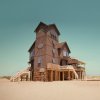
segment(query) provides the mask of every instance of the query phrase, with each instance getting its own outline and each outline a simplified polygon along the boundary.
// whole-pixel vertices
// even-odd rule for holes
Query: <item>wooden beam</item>
[[[62,77],[63,75],[63,82],[64,80],[64,71],[61,73],[63,73]]]
[[[60,82],[60,70],[58,73],[58,79]]]
[[[53,70],[51,70],[51,81],[53,81]]]
[[[70,80],[70,70],[68,70],[68,80]]]

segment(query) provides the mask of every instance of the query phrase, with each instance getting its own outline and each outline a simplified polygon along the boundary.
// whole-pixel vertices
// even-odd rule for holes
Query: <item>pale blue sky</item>
[[[35,35],[34,30],[37,26],[40,21],[50,24],[55,23],[57,26],[61,34],[60,37],[60,41],[67,41],[72,53],[71,52],[71,56],[75,57],[85,62],[86,62],[86,70],[88,75],[100,75],[100,62],[99,64],[100,58],[100,44],[99,46],[100,40],[100,0],[0,0],[0,75],[11,75],[20,70],[23,69],[28,66],[27,61],[28,63],[28,52],[27,52],[29,48],[35,39]]]

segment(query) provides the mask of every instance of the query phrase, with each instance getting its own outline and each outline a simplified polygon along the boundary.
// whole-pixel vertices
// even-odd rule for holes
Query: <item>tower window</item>
[[[53,41],[52,42],[53,48],[55,48],[55,45]]]
[[[42,57],[39,57],[38,60],[38,67],[41,67],[42,61]]]
[[[56,63],[55,59],[53,57],[52,62],[52,63]]]

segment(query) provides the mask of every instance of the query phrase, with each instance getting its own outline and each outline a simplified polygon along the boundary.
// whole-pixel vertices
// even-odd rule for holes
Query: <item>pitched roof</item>
[[[85,65],[85,63],[81,61],[77,60],[79,59],[69,57],[68,59],[68,63],[71,64],[80,64],[78,65],[82,64],[80,65]]]
[[[62,48],[65,44],[68,49],[69,53],[71,53],[71,52],[68,46],[67,42],[61,42],[63,43],[58,43],[57,46],[57,48]]]
[[[48,25],[42,22],[41,21],[37,27],[34,32],[38,32],[40,28],[46,29],[44,30],[47,31],[51,28],[53,27],[56,31],[59,36],[60,34],[60,33],[58,29],[55,24],[50,24]]]

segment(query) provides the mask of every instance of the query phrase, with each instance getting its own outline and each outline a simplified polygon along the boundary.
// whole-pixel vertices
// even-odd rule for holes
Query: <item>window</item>
[[[66,50],[63,50],[63,56],[66,56],[67,55]]]
[[[52,42],[53,48],[55,48],[55,45],[53,41]]]
[[[65,50],[63,50],[63,56],[68,56],[68,52]]]
[[[56,63],[55,59],[53,57],[52,62],[52,63]]]
[[[53,50],[53,53],[55,53],[55,49],[53,48],[52,52]]]
[[[42,63],[42,57],[39,57],[38,59],[38,63]]]
[[[53,57],[55,57],[55,52],[56,52],[54,48],[52,50]]]
[[[57,32],[56,34],[55,30],[51,30],[50,32],[51,34],[51,38],[57,41]]]
[[[47,30],[43,29],[40,29],[39,32],[45,32]]]
[[[42,57],[39,57],[38,60],[38,67],[41,67],[42,61]]]

